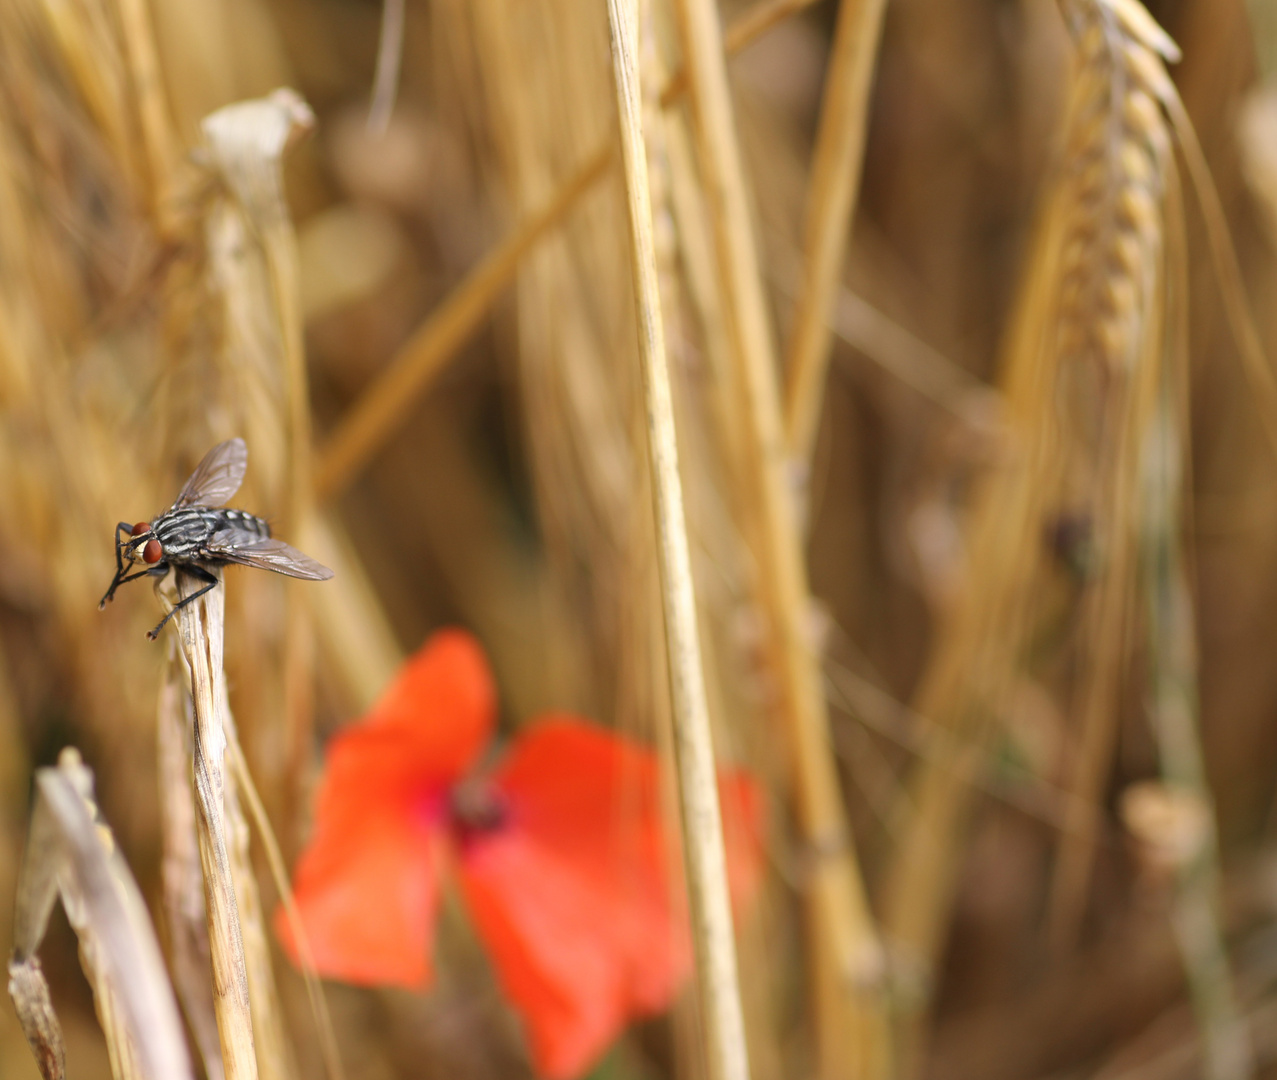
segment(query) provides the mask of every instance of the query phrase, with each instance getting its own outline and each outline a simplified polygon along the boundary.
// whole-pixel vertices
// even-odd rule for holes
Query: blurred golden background
[[[640,13],[650,184],[705,668],[718,755],[754,769],[769,789],[768,887],[737,935],[753,1075],[1004,1080],[1273,1076],[1276,1058],[1277,384],[1272,372],[1277,221],[1277,14],[1266,0],[912,0],[724,0],[731,101],[714,112],[700,58],[725,47],[688,14],[695,0],[649,0]],[[254,775],[290,860],[307,834],[308,796],[323,739],[369,706],[405,656],[439,625],[467,625],[491,654],[507,732],[541,709],[571,709],[669,749],[665,653],[606,5],[579,0],[231,0],[198,6],[129,0],[9,0],[0,7],[0,944],[7,945],[34,770],[74,744],[95,772],[101,806],[161,926],[156,699],[168,643],[144,640],[160,609],[139,585],[94,610],[112,574],[111,527],[157,514],[210,445],[239,434],[250,446],[243,505],[338,575],[314,589],[240,570],[228,574],[227,668],[232,705]],[[437,986],[428,996],[327,987],[350,1078],[530,1076],[520,1041],[462,916],[448,909]],[[639,1024],[592,1074],[600,1080],[704,1074],[693,993],[670,1016]],[[64,919],[42,949],[75,1078],[110,1075],[91,997]],[[321,1075],[301,983],[277,954],[300,1076]],[[12,1011],[0,1007],[0,1076],[38,1076]],[[739,140],[741,168],[712,154],[722,135]]]

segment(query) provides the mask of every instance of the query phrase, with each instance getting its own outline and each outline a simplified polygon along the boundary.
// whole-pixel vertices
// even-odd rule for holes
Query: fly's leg
[[[125,544],[120,538],[121,531],[131,534],[132,526],[124,522],[119,522],[115,531],[116,554],[117,562],[117,572],[109,588],[99,603],[99,610],[103,609],[107,602],[111,601],[117,588],[127,580],[134,580],[141,574],[126,578],[122,555]]]
[[[153,576],[156,572],[156,567],[148,567],[148,568],[121,578],[117,578],[112,590],[112,592],[121,585],[141,578],[147,576]],[[103,604],[112,597],[108,595],[104,600]]]
[[[131,535],[132,530],[132,526],[124,521],[117,524],[115,532],[115,538],[117,562],[117,577],[122,576],[124,571],[122,556],[122,552],[124,545],[120,538],[121,532],[127,533]]]
[[[198,564],[191,563],[183,565],[182,569],[193,577],[200,581],[206,582],[205,586],[175,604],[155,628],[147,633],[149,639],[156,640],[161,630],[166,624],[177,612],[215,587],[219,582],[218,577]],[[165,574],[168,569],[167,563],[161,563],[147,573],[156,573],[162,567]]]

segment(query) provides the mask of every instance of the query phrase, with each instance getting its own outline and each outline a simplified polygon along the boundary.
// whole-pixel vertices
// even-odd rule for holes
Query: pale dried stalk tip
[[[46,1080],[64,1075],[64,1055],[60,1031],[36,955],[55,902],[60,899],[79,941],[82,961],[92,986],[115,1075],[122,1080],[184,1080],[193,1076],[177,1008],[144,901],[92,799],[92,775],[72,748],[62,752],[57,767],[36,770],[36,797],[15,905],[14,952],[9,968],[9,988],[24,1029]]]

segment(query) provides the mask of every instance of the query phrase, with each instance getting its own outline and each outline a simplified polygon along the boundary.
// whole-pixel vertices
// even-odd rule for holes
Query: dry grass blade
[[[180,1021],[159,948],[141,895],[108,830],[97,820],[92,798],[92,776],[74,750],[65,750],[57,768],[36,771],[37,796],[21,875],[15,921],[14,954],[10,964],[10,989],[46,1079],[62,1076],[62,1054],[57,1026],[35,955],[46,930],[53,905],[59,896],[80,941],[81,955],[92,984],[116,1080],[180,1080],[193,1076]]]
[[[637,2],[633,0],[609,0],[613,63],[628,200],[632,264],[638,313],[641,364],[648,422],[647,433],[657,531],[658,564],[663,596],[675,749],[698,980],[708,1046],[710,1080],[748,1080],[749,1073],[707,695],[702,663],[671,391],[658,281],[639,85]]]
[[[211,982],[209,939],[191,793],[193,715],[190,696],[178,682],[175,656],[167,667],[160,694],[159,743],[164,848],[163,883],[172,944],[174,979],[209,1080],[224,1077]],[[238,886],[237,899],[247,924],[255,911],[258,932],[245,936],[245,950],[258,1051],[264,1076],[292,1074],[291,1055],[282,1031],[265,928],[246,844],[246,824],[233,828],[232,869]],[[288,896],[288,881],[284,861],[255,788],[232,724],[227,727],[230,774],[249,808],[273,874],[282,892]],[[343,1072],[323,997],[310,965],[306,988],[320,1029],[320,1046],[330,1078],[340,1080]],[[236,800],[228,800],[228,818],[238,816]],[[267,1038],[275,1045],[263,1048]]]
[[[841,0],[813,160],[804,246],[804,269],[786,363],[785,416],[788,443],[799,464],[809,463],[816,437],[830,348],[830,322],[859,187],[872,76],[886,0]]]
[[[62,1080],[65,1076],[65,1047],[62,1033],[38,957],[30,956],[22,960],[11,959],[8,971],[8,989],[24,1035],[37,1061],[37,1065],[44,1080]]]
[[[466,276],[388,363],[385,370],[340,421],[320,453],[315,486],[320,500],[335,498],[405,420],[413,406],[454,353],[471,334],[511,282],[527,254],[568,217],[582,195],[608,174],[613,152],[606,144],[593,153],[542,208],[519,226],[515,233]],[[741,50],[782,19],[811,4],[815,0],[764,0],[739,20],[730,36],[729,53]],[[686,91],[685,73],[678,72],[660,94],[662,104],[669,107]]]
[[[830,750],[828,711],[809,618],[810,601],[796,509],[792,495],[773,344],[752,228],[716,10],[704,0],[682,0],[676,6],[689,82],[689,90],[730,348],[744,397],[748,485],[761,566],[762,592],[769,623],[769,648],[773,671],[780,686],[781,712],[791,747],[798,822],[815,864],[807,888],[810,915],[809,940],[821,1075],[826,1077],[877,1076],[888,1070],[890,1057],[881,990],[881,952],[862,884]]]
[[[236,887],[232,874],[226,806],[225,757],[227,744],[222,663],[224,587],[217,587],[176,613],[181,651],[189,674],[194,712],[193,777],[196,829],[203,873],[213,981],[214,1001],[225,1073],[228,1080],[255,1080],[258,1074],[246,962]],[[184,575],[178,575],[178,595],[182,600],[193,590]]]

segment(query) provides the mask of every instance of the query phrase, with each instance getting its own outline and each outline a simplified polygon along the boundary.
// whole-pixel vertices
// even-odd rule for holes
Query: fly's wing
[[[260,568],[292,577],[310,580],[326,580],[333,577],[333,571],[280,540],[261,537],[254,533],[233,528],[218,531],[207,541],[206,549],[219,560]]]
[[[191,507],[214,507],[224,505],[240,487],[246,471],[247,461],[246,444],[242,438],[235,438],[219,444],[209,451],[188,480],[175,501],[172,509]]]

